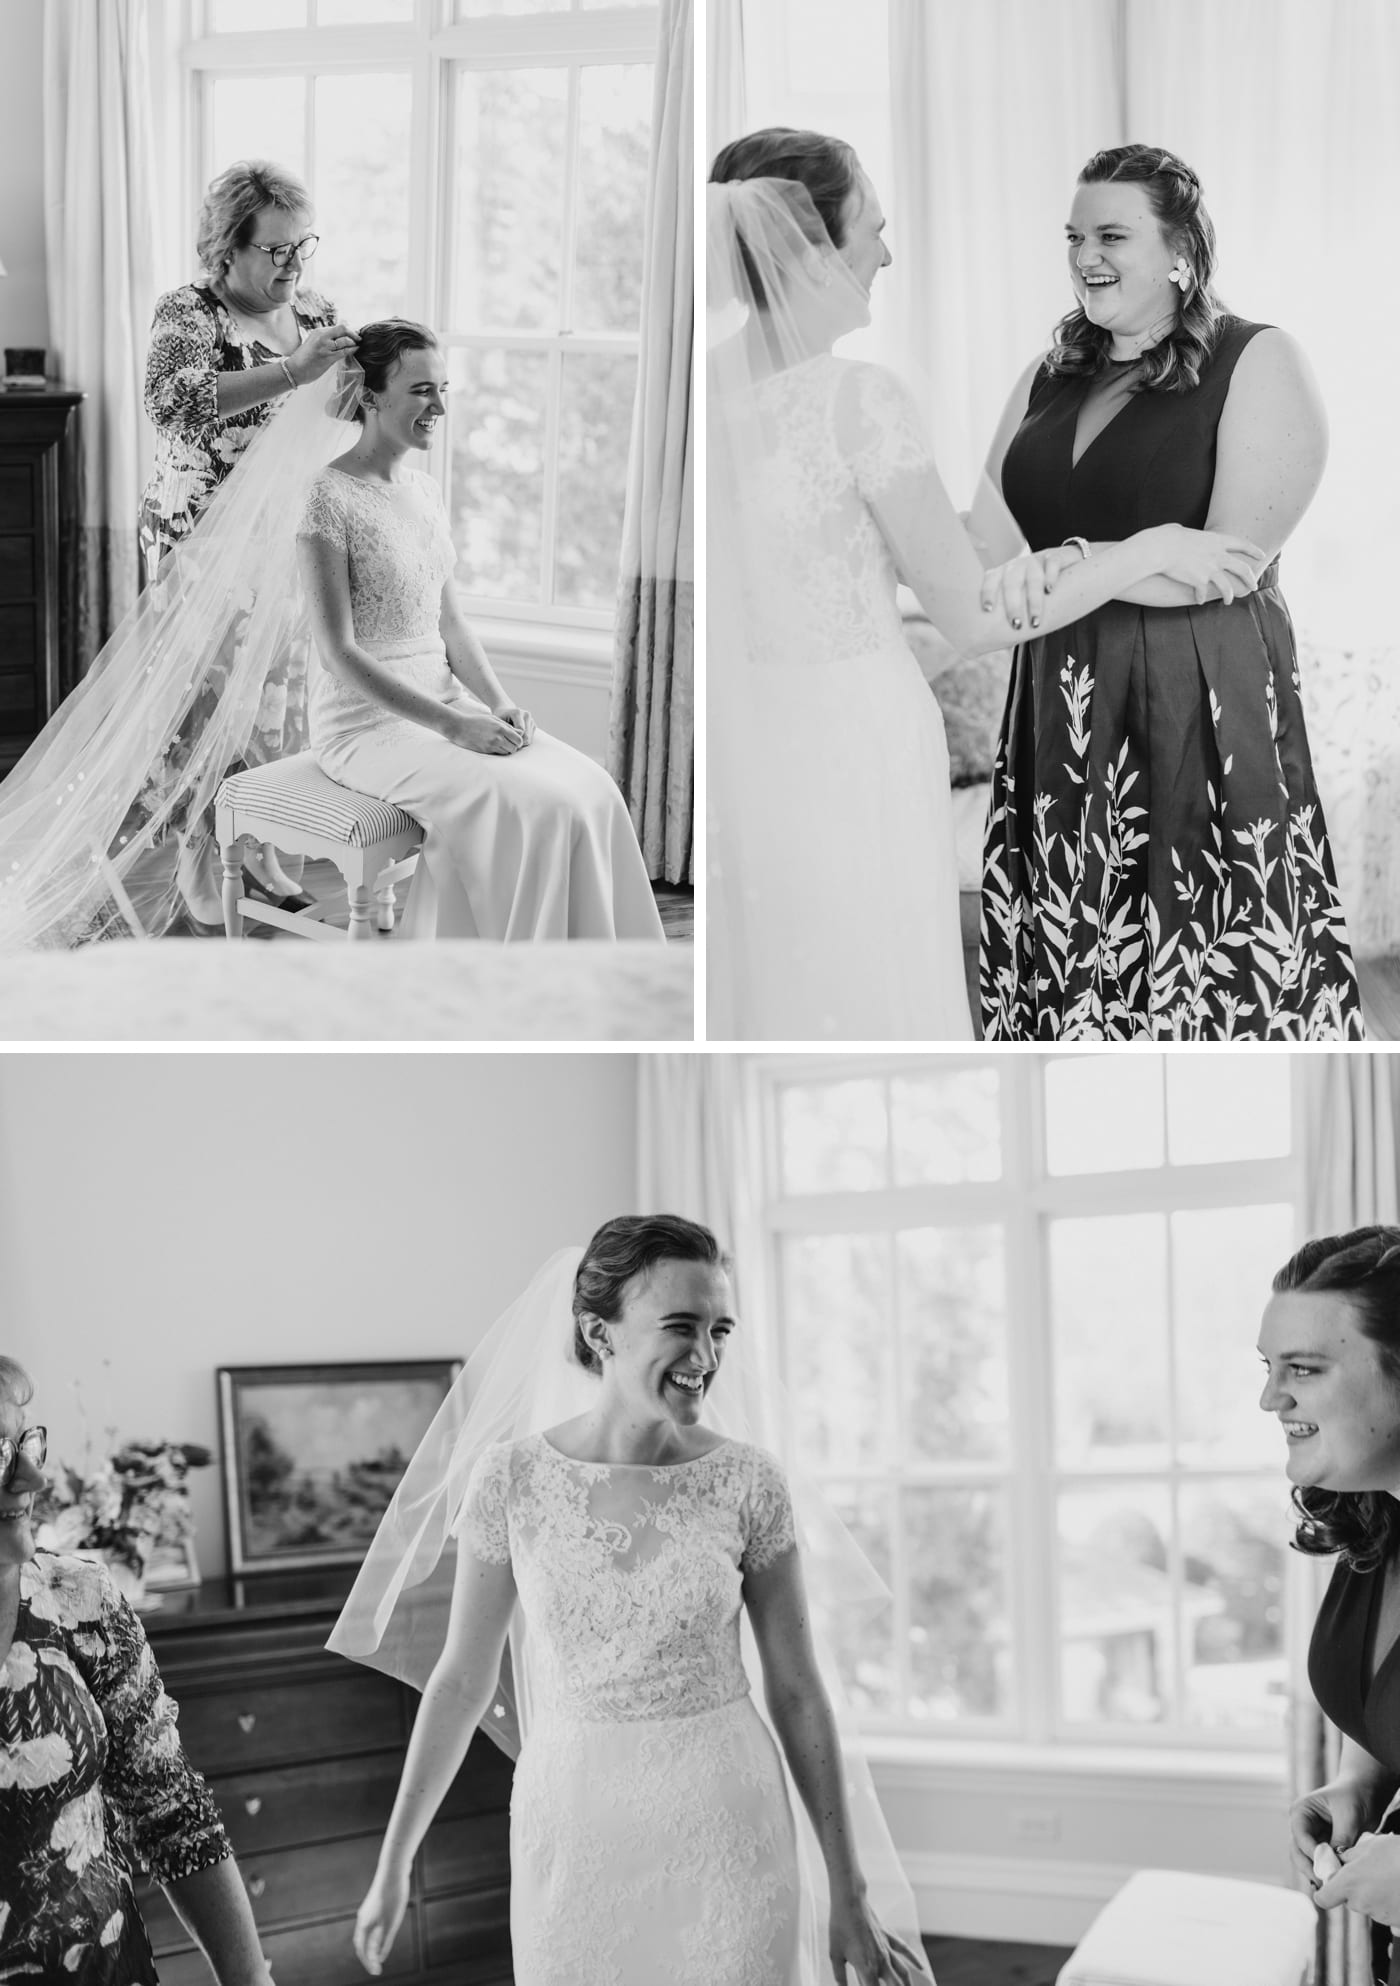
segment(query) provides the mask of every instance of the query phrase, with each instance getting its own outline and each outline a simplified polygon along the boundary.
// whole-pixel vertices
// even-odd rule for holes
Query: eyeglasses
[[[47,1429],[41,1425],[23,1430],[17,1439],[0,1435],[0,1489],[7,1490],[11,1488],[21,1458],[35,1468],[43,1467],[47,1453]]]
[[[269,246],[258,243],[246,244],[270,256],[274,265],[279,268],[286,267],[293,254],[298,254],[302,262],[307,262],[314,256],[320,239],[319,235],[309,234],[296,243],[280,243]]]

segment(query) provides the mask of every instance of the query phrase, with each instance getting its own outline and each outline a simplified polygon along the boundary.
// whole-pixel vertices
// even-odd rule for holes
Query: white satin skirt
[[[516,1766],[511,1808],[511,1928],[516,1986],[796,1986],[808,1986],[799,1964],[797,1849],[792,1814],[776,1743],[748,1695],[714,1710],[685,1718],[599,1723],[542,1717],[531,1730]]]
[[[719,1031],[750,1039],[969,1039],[973,1033],[964,972],[949,758],[941,713],[908,647],[895,643],[841,661],[753,663],[745,670],[742,700],[710,698],[711,848],[720,885],[711,895],[711,1010],[728,1018]]]
[[[362,698],[347,697],[318,669],[312,697],[312,749],[323,770],[340,784],[399,806],[425,826],[425,841],[400,928],[404,938],[473,938],[504,941],[571,939],[663,939],[664,935],[635,833],[617,784],[593,760],[541,730],[520,752],[504,758],[463,750],[421,725],[397,718]],[[452,676],[441,648],[416,644],[366,644],[379,659],[393,664],[414,685],[475,713],[486,708]]]

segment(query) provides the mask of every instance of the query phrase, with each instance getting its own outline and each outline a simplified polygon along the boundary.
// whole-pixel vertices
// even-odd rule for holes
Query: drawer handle
[[[261,1797],[253,1796],[245,1800],[245,1812],[250,1816],[255,1816],[261,1811],[263,1803]]]
[[[237,1715],[237,1721],[240,1731],[246,1735],[252,1732],[256,1722],[256,1715],[251,1713]]]
[[[260,1876],[248,1877],[247,1886],[250,1894],[254,1899],[262,1897],[266,1887],[266,1879]]]

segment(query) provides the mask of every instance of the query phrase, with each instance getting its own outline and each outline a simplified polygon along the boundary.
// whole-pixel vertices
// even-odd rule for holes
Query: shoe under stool
[[[216,835],[222,859],[222,905],[227,937],[243,938],[248,921],[271,924],[307,938],[339,942],[373,939],[376,931],[391,932],[395,922],[394,884],[414,870],[425,834],[420,823],[398,807],[344,787],[325,774],[308,751],[225,778],[215,799]],[[292,913],[242,894],[243,842],[270,843],[284,854],[332,861],[345,879],[350,908],[349,934],[323,922],[320,905]]]
[[[1316,1910],[1302,1893],[1268,1884],[1182,1872],[1150,1870],[1136,1872],[1101,1912],[1058,1976],[1057,1986],[1303,1986],[1311,1978],[1315,1944]]]

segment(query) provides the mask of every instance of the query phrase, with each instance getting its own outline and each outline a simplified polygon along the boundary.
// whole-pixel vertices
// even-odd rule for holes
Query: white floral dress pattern
[[[1359,1038],[1363,1032],[1356,977],[1305,730],[1296,646],[1275,563],[1245,600],[1169,609],[1112,601],[1075,625],[1017,648],[994,772],[985,843],[981,935],[981,1000],[987,1039],[1305,1040]],[[1214,479],[1216,428],[1237,356],[1261,327],[1229,318],[1194,390],[1135,394],[1073,462],[1074,429],[1089,380],[1040,372],[1002,470],[1006,498],[1034,550],[1068,539],[1118,540],[1163,521],[1204,527]]]
[[[177,1880],[229,1857],[230,1845],[208,1790],[179,1747],[175,1706],[164,1693],[144,1632],[102,1566],[42,1551],[21,1570],[21,1599],[14,1639],[0,1670],[0,1981],[76,1981],[78,1986],[154,1986],[157,1976],[148,1938],[133,1899],[130,1867],[144,1867],[161,1881]]]
[[[692,1463],[657,1468],[578,1463],[535,1436],[486,1451],[472,1473],[461,1522],[461,1544],[484,1562],[511,1562],[534,1664],[532,1723],[516,1769],[511,1811],[512,1935],[516,1986],[797,1986],[797,1868],[793,1820],[776,1745],[751,1700],[738,1640],[743,1579],[796,1547],[791,1507],[782,1473],[765,1451],[728,1441]]]

